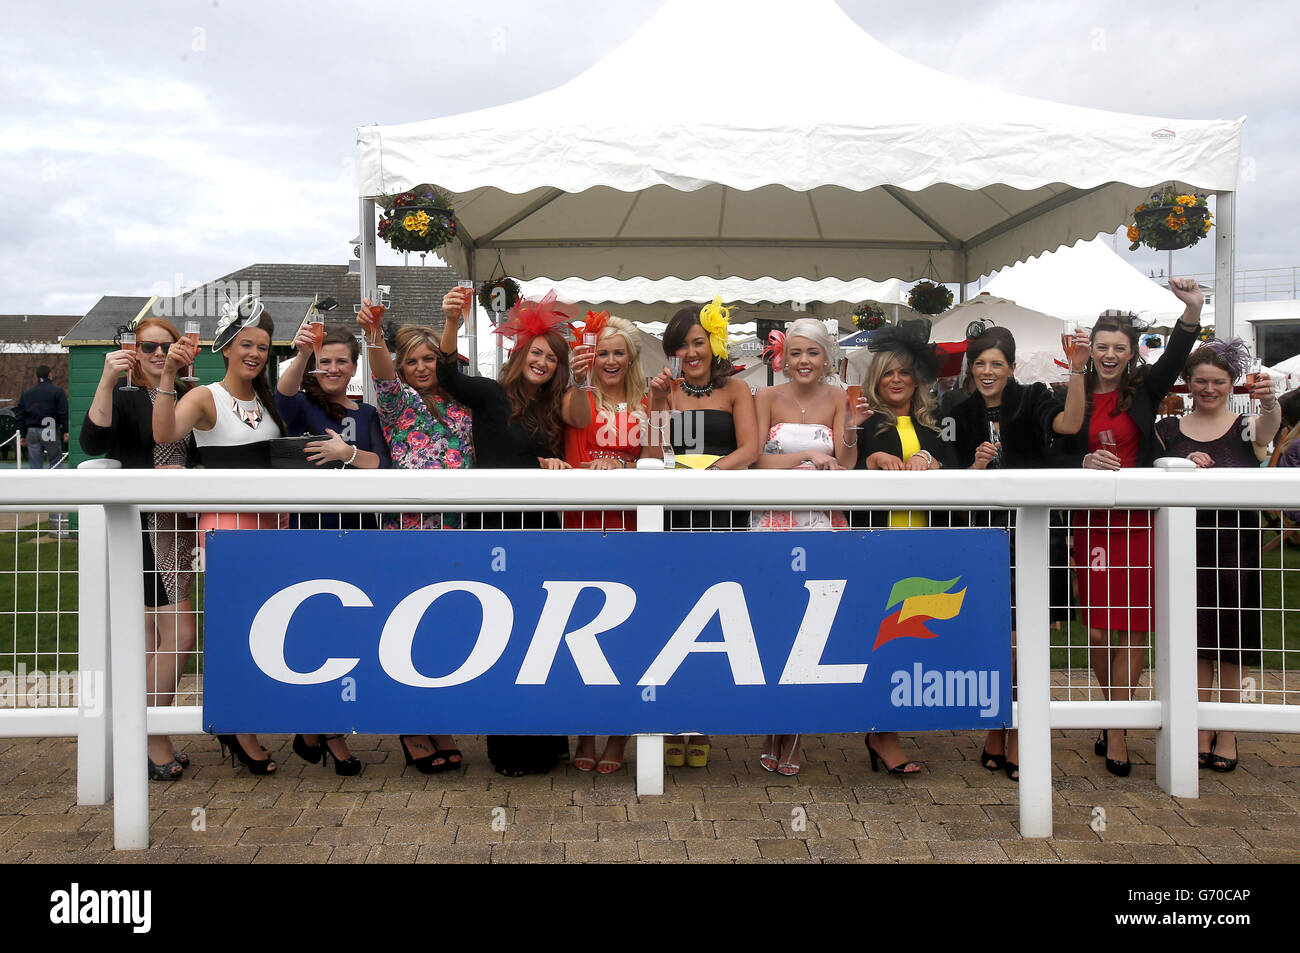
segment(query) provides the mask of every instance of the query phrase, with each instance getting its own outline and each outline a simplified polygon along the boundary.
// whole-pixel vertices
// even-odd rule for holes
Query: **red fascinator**
[[[567,324],[571,319],[569,315],[556,307],[556,293],[553,289],[539,301],[521,299],[510,312],[510,319],[494,329],[495,333],[512,339],[516,348],[522,343]]]
[[[573,332],[573,340],[571,347],[582,346],[584,334],[594,334],[598,335],[603,332],[610,316],[608,311],[598,312],[590,309],[586,314],[581,332],[574,327]]]

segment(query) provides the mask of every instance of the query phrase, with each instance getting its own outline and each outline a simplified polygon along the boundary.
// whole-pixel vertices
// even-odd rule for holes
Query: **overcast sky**
[[[82,313],[104,294],[149,294],[214,278],[253,262],[343,263],[357,228],[355,127],[435,118],[508,102],[561,85],[615,48],[653,14],[662,0],[594,0],[340,3],[219,0],[124,0],[120,2],[6,0],[0,64],[0,313]],[[1238,269],[1300,265],[1300,175],[1294,154],[1300,121],[1300,60],[1294,49],[1300,11],[1290,3],[1007,2],[839,0],[852,19],[892,49],[929,66],[986,86],[1065,103],[1172,118],[1231,119],[1247,115],[1238,206]],[[1174,255],[1178,273],[1212,271],[1212,241]],[[1144,271],[1165,268],[1165,252],[1130,253],[1121,238],[1119,252]],[[400,261],[381,246],[381,264]],[[743,63],[744,50],[731,50],[729,60]]]

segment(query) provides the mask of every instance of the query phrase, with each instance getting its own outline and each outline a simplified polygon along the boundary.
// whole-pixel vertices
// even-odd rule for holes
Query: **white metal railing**
[[[673,471],[543,473],[538,471],[169,471],[27,472],[0,476],[0,497],[6,508],[80,510],[80,670],[98,675],[108,700],[94,711],[83,696],[79,709],[0,710],[0,736],[78,735],[78,796],[81,803],[115,802],[115,847],[134,850],[148,846],[146,732],[196,733],[202,731],[200,707],[146,708],[144,619],[140,511],[423,511],[633,509],[641,532],[660,531],[666,509],[1001,508],[1016,510],[1018,699],[1012,714],[1020,733],[1020,828],[1023,837],[1043,837],[1052,834],[1050,729],[1136,727],[1157,729],[1157,784],[1179,797],[1197,797],[1197,729],[1300,732],[1300,705],[1197,702],[1195,600],[1173,594],[1195,574],[1195,507],[1300,509],[1300,480],[1287,470],[1190,470],[935,472],[926,473],[759,471],[741,473]],[[1049,631],[1050,510],[1154,509],[1155,674],[1150,701],[1052,701],[1050,639],[1028,636]],[[639,737],[636,781],[640,794],[663,793],[662,737]]]

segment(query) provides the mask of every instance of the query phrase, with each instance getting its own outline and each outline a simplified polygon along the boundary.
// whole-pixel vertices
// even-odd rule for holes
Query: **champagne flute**
[[[365,338],[367,347],[372,349],[387,348],[382,333],[382,322],[387,306],[381,302],[368,305],[368,318],[363,319],[363,326],[366,330]],[[363,309],[363,305],[354,306],[359,315]],[[378,343],[371,343],[371,336],[378,336]]]
[[[586,384],[583,385],[583,390],[594,391],[594,358],[598,337],[597,333],[584,332],[582,338],[584,346],[588,348],[593,356],[593,362],[588,371]]]
[[[1104,430],[1099,433],[1099,449],[1110,453],[1118,457],[1117,441],[1112,430]]]
[[[991,464],[993,468],[999,467],[1002,459],[1002,443],[999,420],[989,420],[989,441],[995,451],[995,457]]]
[[[1262,360],[1257,357],[1251,361],[1245,376],[1245,380],[1247,392],[1247,400],[1250,401],[1254,400],[1253,392],[1256,385],[1263,375],[1263,367]]]
[[[851,413],[855,413],[858,407],[858,403],[862,397],[862,387],[859,383],[854,385],[848,385],[847,390],[848,406]],[[860,430],[860,425],[856,425],[847,429]]]
[[[1062,346],[1068,363],[1071,361],[1075,347],[1074,339],[1078,328],[1077,322],[1072,320],[1065,320],[1063,323],[1063,329],[1061,335]]]
[[[310,373],[319,375],[325,372],[319,367],[320,359],[320,350],[324,342],[325,329],[323,316],[314,311],[309,317],[308,325],[313,337],[313,352],[316,365]]]
[[[122,350],[132,355],[133,363],[138,360],[136,336],[134,332],[122,332],[120,340]],[[120,389],[124,391],[137,391],[139,388],[131,384],[132,369],[126,372],[126,384]]]
[[[185,325],[185,329],[184,340],[197,350],[199,344],[200,322],[195,320],[188,320]],[[186,374],[178,379],[188,382],[197,382],[198,378],[194,374],[194,365],[190,364],[186,370]]]
[[[671,380],[676,381],[682,379],[682,359],[678,356],[667,357],[667,365],[670,375]]]
[[[474,306],[474,282],[467,280],[461,280],[457,282],[457,289],[463,289],[462,309],[462,320],[466,318]]]

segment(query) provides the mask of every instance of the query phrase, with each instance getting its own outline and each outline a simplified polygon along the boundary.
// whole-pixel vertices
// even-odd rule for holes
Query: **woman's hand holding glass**
[[[850,387],[846,395],[847,406],[846,410],[845,429],[850,430],[856,430],[861,428],[862,424],[874,414],[866,397],[862,395],[860,387]],[[855,402],[852,397],[856,391],[857,398]]]
[[[570,357],[570,367],[574,382],[580,386],[585,385],[596,356],[594,347],[583,345],[572,350]]]
[[[972,469],[981,470],[986,469],[999,456],[999,449],[990,442],[986,441],[978,446],[975,451]]]
[[[303,324],[298,330],[293,341],[293,346],[298,350],[300,355],[305,356],[314,354],[315,337],[309,324]]]
[[[1090,332],[1086,329],[1076,329],[1069,357],[1070,370],[1075,371],[1084,371],[1091,357]]]
[[[169,377],[173,379],[180,369],[193,364],[198,354],[199,349],[183,338],[172,343],[167,352],[163,372],[163,377]]]
[[[669,370],[666,366],[663,371],[652,378],[648,384],[652,400],[656,398],[666,403],[671,393],[673,379]]]
[[[1115,453],[1105,450],[1098,450],[1085,455],[1083,462],[1083,468],[1106,470],[1121,470],[1121,461]]]
[[[109,351],[105,356],[103,376],[114,380],[124,372],[129,376],[138,359],[137,353],[124,350]]]

